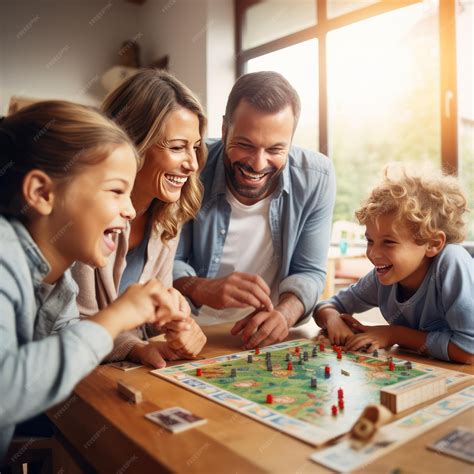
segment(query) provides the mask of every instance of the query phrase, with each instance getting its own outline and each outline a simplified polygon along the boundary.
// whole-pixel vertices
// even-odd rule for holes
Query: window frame
[[[327,18],[327,0],[315,0],[317,12],[317,24],[299,31],[246,50],[242,50],[243,24],[246,10],[263,0],[235,0],[235,17],[236,27],[235,31],[236,71],[238,77],[244,73],[246,62],[251,59],[300,43],[307,40],[316,38],[318,43],[319,100],[317,107],[319,114],[318,122],[319,126],[319,151],[328,155],[328,107],[327,84],[327,51],[326,38],[328,33],[336,29],[347,26],[360,21],[415,4],[424,2],[421,0],[384,0],[341,15],[333,18]],[[459,172],[457,129],[458,125],[457,98],[456,24],[456,0],[439,0],[438,12],[439,24],[438,32],[439,40],[440,68],[439,72],[440,84],[440,112],[441,166],[447,172],[455,175]]]

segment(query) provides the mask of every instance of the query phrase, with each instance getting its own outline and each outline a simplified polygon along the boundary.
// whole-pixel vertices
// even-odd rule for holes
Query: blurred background
[[[164,67],[171,71],[199,96],[209,115],[209,136],[219,136],[221,120],[227,96],[236,77],[245,72],[271,69],[280,72],[298,89],[304,107],[294,143],[326,153],[334,162],[337,173],[338,190],[334,221],[354,221],[354,210],[380,175],[384,164],[390,161],[430,163],[459,175],[467,191],[470,208],[474,207],[474,153],[473,0],[465,0],[153,0],[0,0],[0,114],[31,100],[58,98],[98,105],[109,90],[140,67]],[[474,240],[474,214],[470,212],[468,241]]]

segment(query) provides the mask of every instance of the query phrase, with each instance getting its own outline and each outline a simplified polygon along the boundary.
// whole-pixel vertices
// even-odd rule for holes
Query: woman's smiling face
[[[137,175],[136,186],[139,186],[144,194],[149,196],[151,200],[155,198],[167,203],[177,202],[181,195],[181,191],[191,174],[196,173],[198,169],[197,150],[201,142],[198,115],[184,108],[178,108],[169,114],[166,120],[164,128],[164,140],[151,146],[146,152],[144,164]]]

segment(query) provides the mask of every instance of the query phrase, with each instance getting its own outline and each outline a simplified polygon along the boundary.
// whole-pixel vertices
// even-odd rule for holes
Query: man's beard
[[[246,164],[238,161],[231,164],[224,149],[224,162],[226,178],[231,185],[233,190],[242,197],[259,200],[264,198],[270,190],[274,189],[279,180],[280,175],[284,167],[278,169],[273,166],[268,167],[258,172]],[[237,178],[237,173],[241,173],[240,169],[251,173],[260,174],[266,174],[264,184],[258,187],[246,186],[239,182]]]

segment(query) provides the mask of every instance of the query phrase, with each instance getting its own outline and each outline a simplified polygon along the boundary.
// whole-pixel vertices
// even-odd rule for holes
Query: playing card
[[[142,365],[140,364],[129,361],[120,361],[109,364],[109,365],[120,370],[127,371],[142,367]]]
[[[441,438],[431,445],[428,446],[429,449],[462,459],[471,463],[474,464],[474,431],[472,430],[460,427],[452,431]]]
[[[151,421],[174,433],[180,432],[203,424],[207,422],[207,420],[191,413],[189,411],[179,407],[173,407],[161,410],[160,410],[146,414],[145,417]]]

